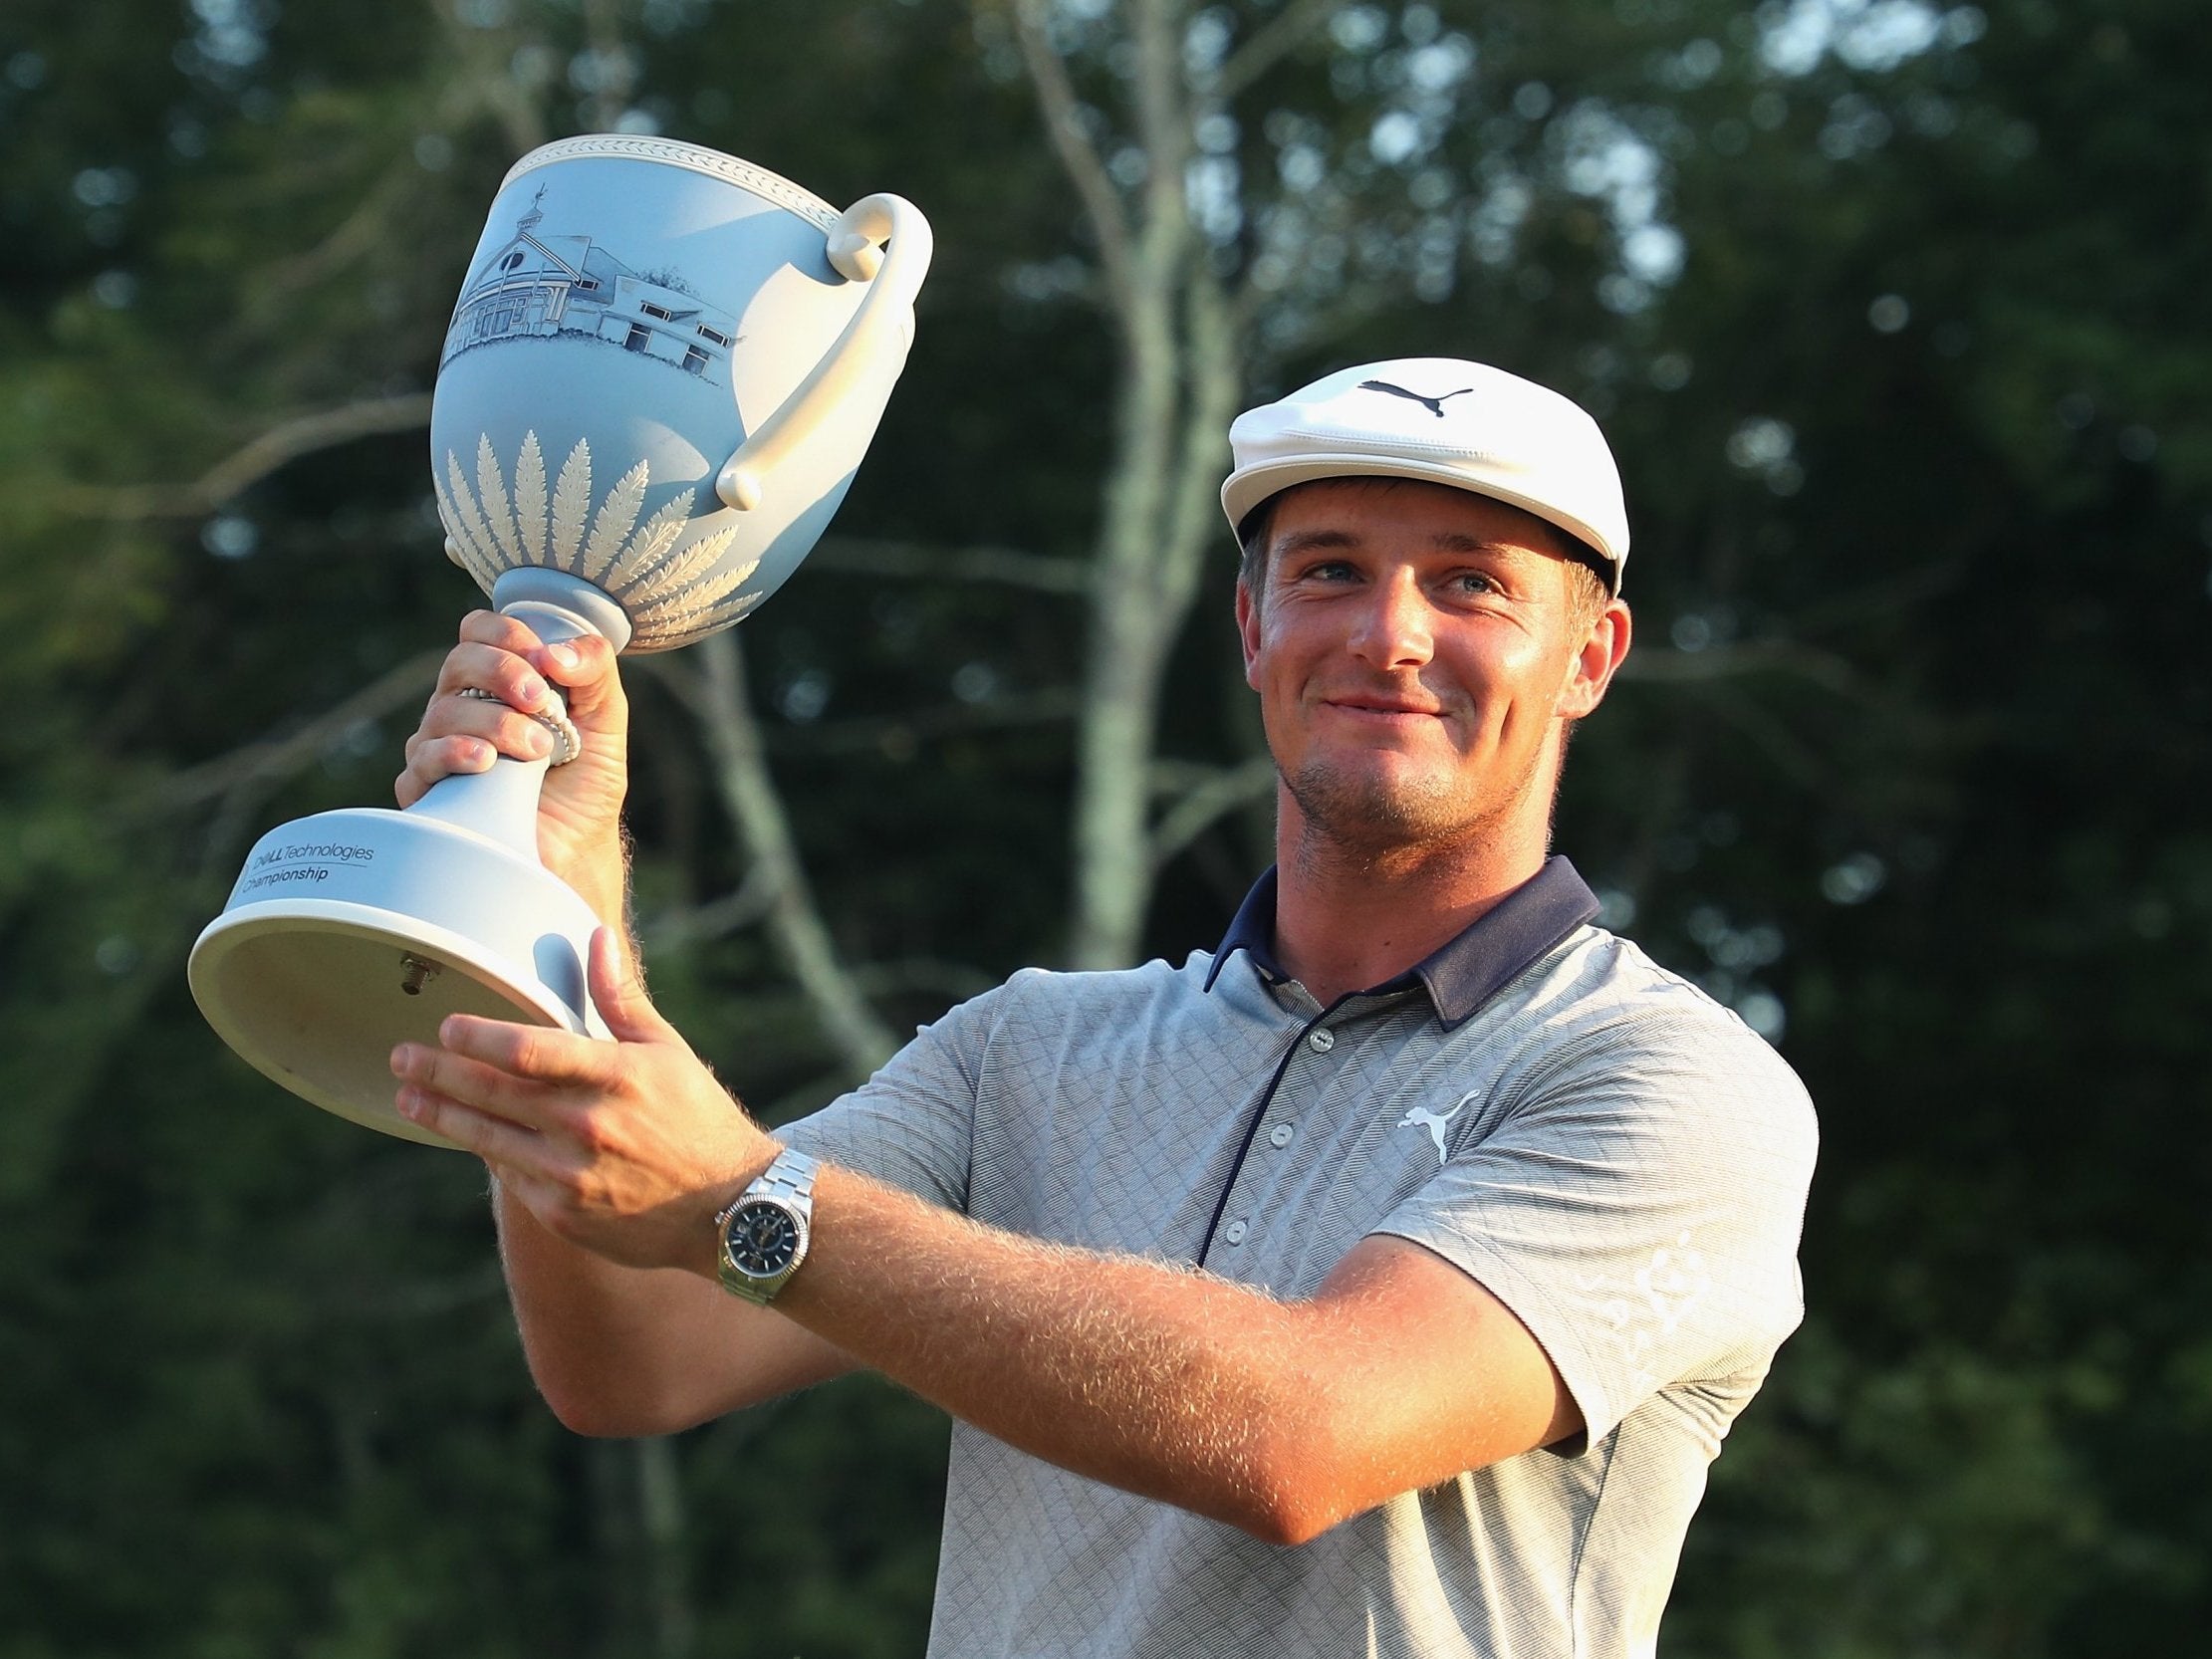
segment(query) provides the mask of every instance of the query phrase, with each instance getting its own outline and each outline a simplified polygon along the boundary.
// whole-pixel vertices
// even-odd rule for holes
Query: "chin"
[[[1475,802],[1431,776],[1409,776],[1389,767],[1350,768],[1317,764],[1284,781],[1306,824],[1340,844],[1373,850],[1451,840],[1475,830],[1492,816]]]

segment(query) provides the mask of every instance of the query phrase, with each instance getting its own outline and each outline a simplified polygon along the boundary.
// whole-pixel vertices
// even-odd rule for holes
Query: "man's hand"
[[[648,1000],[610,930],[602,928],[592,940],[591,993],[615,1041],[602,1042],[544,1028],[453,1015],[441,1025],[439,1048],[403,1043],[391,1055],[399,1113],[484,1158],[505,1190],[552,1234],[628,1268],[680,1268],[711,1278],[716,1274],[712,1217],[771,1162],[779,1146],[750,1120]]]
[[[582,756],[548,772],[541,797],[538,852],[549,869],[576,887],[610,923],[619,921],[621,862],[619,816],[626,789],[627,706],[612,647],[596,634],[549,647],[525,624],[487,609],[466,615],[418,728],[406,744],[406,766],[394,784],[398,804],[407,808],[448,775],[485,773],[500,755],[523,760],[541,759],[552,751],[552,735],[531,715],[555,708],[556,686],[565,693],[569,717],[583,738]]]

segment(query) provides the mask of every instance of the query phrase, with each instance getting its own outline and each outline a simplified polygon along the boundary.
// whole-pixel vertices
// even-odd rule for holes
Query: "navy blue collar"
[[[1451,940],[1405,974],[1365,992],[1373,995],[1424,987],[1440,1020],[1448,1029],[1464,1022],[1503,986],[1599,913],[1596,897],[1566,857],[1553,854],[1532,878],[1505,896]],[[1209,992],[1232,953],[1241,949],[1270,983],[1288,978],[1273,955],[1278,873],[1272,865],[1249,891],[1215,953],[1204,987]]]

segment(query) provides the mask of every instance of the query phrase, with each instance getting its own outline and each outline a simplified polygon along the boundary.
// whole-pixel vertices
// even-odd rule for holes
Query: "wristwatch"
[[[734,1296],[766,1306],[803,1264],[810,1244],[813,1190],[818,1170],[817,1160],[788,1148],[778,1154],[770,1166],[715,1218],[720,1244],[718,1279],[723,1288]]]

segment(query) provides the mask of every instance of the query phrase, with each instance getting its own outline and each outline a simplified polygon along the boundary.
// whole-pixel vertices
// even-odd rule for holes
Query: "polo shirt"
[[[1273,872],[1254,888],[1217,951],[1110,974],[1025,971],[932,1024],[862,1087],[780,1133],[794,1146],[989,1224],[1050,1241],[1202,1269],[1286,1300],[1308,1297],[1362,1238],[1387,1233],[1455,1264],[1509,1306],[1548,1351],[1587,1424],[1579,1437],[1394,1498],[1300,1546],[1267,1545],[1230,1527],[1070,1474],[956,1422],[930,1651],[935,1656],[1378,1655],[1509,1658],[1647,1655],[1707,1466],[1802,1311],[1795,1254],[1816,1142],[1811,1106],[1791,1069],[1731,1013],[1594,922],[1596,902],[1569,862],[1558,857],[1411,973],[1323,1007],[1273,960]]]

